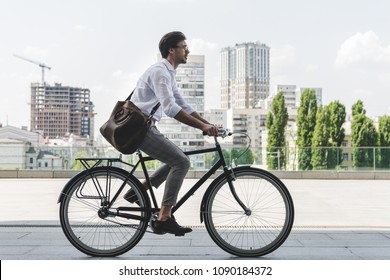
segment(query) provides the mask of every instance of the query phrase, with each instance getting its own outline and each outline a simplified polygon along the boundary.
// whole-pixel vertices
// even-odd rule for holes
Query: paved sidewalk
[[[318,230],[294,229],[285,243],[276,251],[260,258],[266,260],[390,260],[390,230],[346,230],[326,229]],[[78,251],[68,242],[58,225],[36,224],[28,226],[9,226],[0,225],[0,260],[71,260],[94,259]],[[149,260],[157,259],[204,260],[231,260],[242,259],[226,253],[215,244],[208,235],[205,229],[197,228],[193,232],[182,237],[167,235],[160,236],[155,234],[147,233],[137,246],[128,252],[114,259],[122,260],[126,259]]]
[[[285,243],[274,252],[260,258],[266,260],[390,260],[390,230],[338,229],[294,229]],[[23,226],[11,225],[0,225],[0,260],[69,260],[94,259],[80,252],[71,245],[63,234],[60,225],[36,224],[27,224]],[[139,260],[148,259],[214,260],[231,260],[242,259],[225,252],[214,243],[203,228],[196,228],[193,232],[183,237],[175,237],[171,235],[158,235],[147,233],[137,246],[130,251],[113,259],[135,259]]]
[[[267,260],[390,260],[390,181],[336,180],[285,180],[294,200],[296,217],[293,231],[285,243],[274,252],[261,258]],[[71,260],[92,259],[74,248],[65,237],[59,224],[57,198],[67,180],[51,179],[1,179],[0,184],[0,196],[2,200],[0,207],[0,260]],[[127,253],[114,259],[122,260],[133,259],[141,260],[145,259],[222,260],[238,260],[242,259],[226,253],[213,242],[199,221],[199,202],[203,191],[190,199],[187,205],[177,213],[176,218],[182,223],[193,227],[195,231],[183,237],[176,237],[169,235],[161,236],[147,233],[138,245]],[[194,181],[186,180],[183,189],[189,187]]]

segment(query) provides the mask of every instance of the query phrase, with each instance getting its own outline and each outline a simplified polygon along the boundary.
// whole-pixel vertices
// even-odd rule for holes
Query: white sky
[[[302,0],[241,0],[237,1],[229,0],[89,0],[0,0],[0,122],[18,127],[29,124],[30,83],[41,81],[41,72],[38,66],[12,56],[17,54],[53,67],[51,71],[46,70],[45,80],[51,84],[58,82],[66,85],[90,88],[96,112],[96,131],[108,117],[116,101],[125,98],[135,85],[137,78],[155,61],[160,37],[169,31],[180,30],[186,34],[191,54],[206,54],[206,108],[219,107],[219,53],[222,48],[236,43],[261,41],[271,48],[271,80],[272,92],[275,84],[294,84],[301,87],[322,87],[324,104],[338,100],[346,105],[348,113],[353,103],[359,99],[363,100],[369,116],[390,115],[390,37],[389,26],[390,0],[330,0],[324,1]]]

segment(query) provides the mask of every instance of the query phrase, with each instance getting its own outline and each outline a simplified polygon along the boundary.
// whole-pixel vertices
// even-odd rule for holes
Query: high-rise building
[[[264,44],[258,42],[254,43],[245,43],[237,44],[233,47],[227,47],[223,49],[220,54],[221,58],[221,105],[222,109],[229,109],[234,108],[238,109],[253,108],[258,107],[259,101],[264,100],[269,96],[270,74],[270,65],[269,61],[270,55],[270,48]]]
[[[233,131],[237,132],[233,137],[233,143],[239,145],[237,144],[242,144],[246,145],[248,140],[244,134],[248,135],[251,140],[251,146],[256,148],[255,152],[261,154],[261,150],[258,149],[263,145],[261,135],[262,131],[266,129],[266,120],[269,110],[262,108],[252,108],[250,109],[233,109]]]
[[[232,125],[231,121],[232,117],[231,114],[232,114],[231,110],[219,109],[208,109],[210,110],[206,110],[204,115],[206,120],[210,123],[211,123],[219,127],[225,128],[232,129]]]
[[[93,139],[94,133],[94,114],[93,110],[94,106],[90,98],[90,90],[85,88],[65,86],[57,83],[53,86],[47,84],[31,83],[31,131],[41,131],[45,137],[54,138],[59,138],[71,134]]]

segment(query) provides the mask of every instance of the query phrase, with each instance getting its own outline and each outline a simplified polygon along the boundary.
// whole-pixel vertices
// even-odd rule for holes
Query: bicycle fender
[[[84,170],[73,177],[68,181],[61,191],[58,199],[57,204],[62,202],[64,197],[67,192],[67,191],[73,183],[79,179],[79,177],[86,176],[84,175],[87,171],[88,170]]]

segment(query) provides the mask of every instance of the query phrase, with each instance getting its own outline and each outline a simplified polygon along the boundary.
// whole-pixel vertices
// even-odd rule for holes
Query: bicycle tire
[[[98,257],[112,257],[125,253],[135,246],[142,238],[147,228],[150,215],[147,210],[136,209],[136,207],[150,208],[150,200],[142,184],[133,176],[126,171],[116,167],[97,167],[82,172],[73,179],[73,184],[68,188],[60,205],[60,220],[63,231],[67,238],[73,246],[82,252],[91,256]],[[128,217],[121,217],[114,214],[106,215],[110,210],[112,214],[120,208],[117,207],[134,207],[134,211],[125,212],[142,218],[139,220],[132,219]],[[140,205],[130,203],[123,199],[123,196],[131,187],[137,196]],[[117,198],[110,208],[106,210],[103,206],[109,204],[124,183],[125,186]]]
[[[292,199],[288,190],[282,182],[274,175],[264,170],[248,167],[234,168],[234,179],[233,183],[235,191],[242,202],[249,208],[250,212],[246,213],[233,196],[226,177],[218,178],[206,199],[205,211],[203,215],[207,231],[215,243],[221,248],[227,252],[234,255],[244,257],[256,257],[265,255],[271,253],[282,245],[289,235],[293,224],[294,216],[294,208]]]

